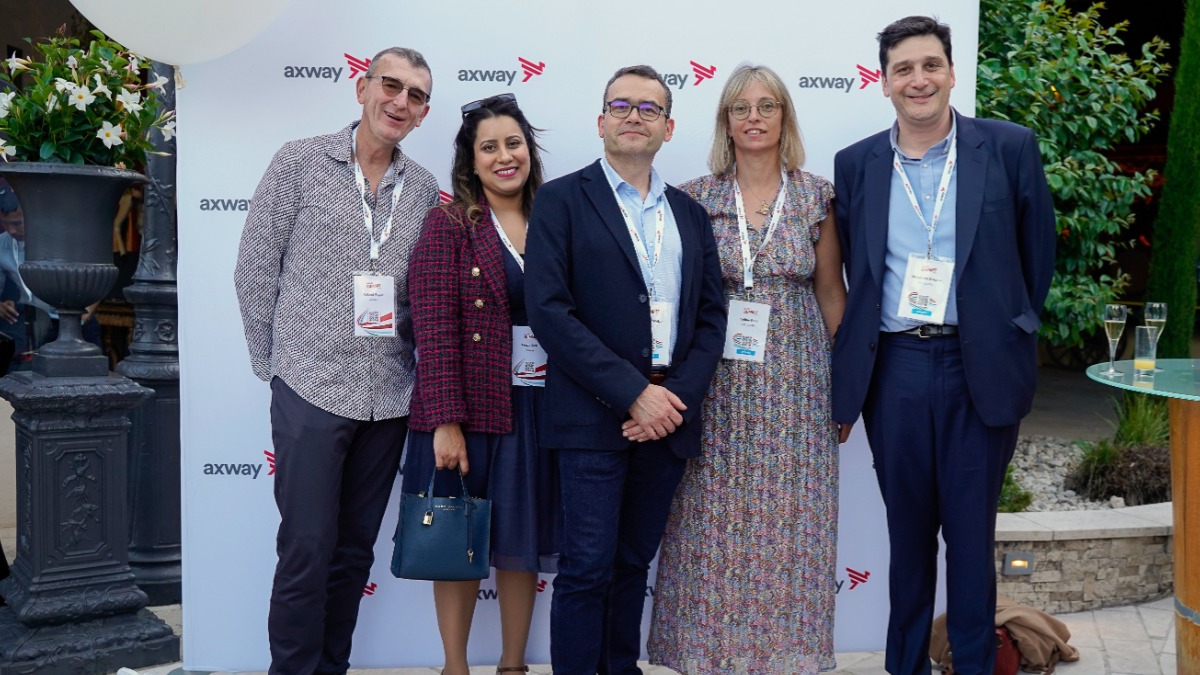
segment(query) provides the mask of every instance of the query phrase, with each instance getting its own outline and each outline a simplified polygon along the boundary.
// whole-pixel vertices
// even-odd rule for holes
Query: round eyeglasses
[[[664,113],[664,109],[656,103],[648,101],[641,102],[636,104],[622,99],[614,99],[606,104],[607,112],[616,119],[626,119],[635,108],[641,120],[647,122],[655,121]]]
[[[752,104],[748,101],[739,99],[729,106],[728,110],[735,119],[742,120],[748,118],[752,109],[757,109],[759,115],[764,118],[770,118],[774,116],[781,110],[783,106],[782,102],[773,99],[763,100],[756,104]]]

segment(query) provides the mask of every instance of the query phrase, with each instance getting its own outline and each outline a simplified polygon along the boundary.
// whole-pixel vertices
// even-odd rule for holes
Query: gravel
[[[1077,466],[1082,456],[1082,451],[1074,442],[1045,436],[1021,436],[1013,458],[1014,477],[1019,485],[1033,494],[1034,500],[1026,511],[1065,511],[1119,508],[1125,506],[1123,499],[1118,496],[1104,502],[1087,500],[1072,491],[1063,488],[1063,483],[1068,473]]]

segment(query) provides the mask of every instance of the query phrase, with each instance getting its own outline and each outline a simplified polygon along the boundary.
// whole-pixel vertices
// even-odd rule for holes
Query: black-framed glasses
[[[418,88],[406,84],[400,80],[389,76],[378,75],[380,76],[363,76],[367,79],[375,79],[379,80],[383,91],[385,95],[391,98],[395,98],[407,90],[408,99],[410,103],[419,106],[427,104],[430,99],[430,95],[426,92]]]
[[[757,109],[760,116],[764,118],[769,118],[773,117],[782,110],[783,103],[777,100],[769,99],[761,101],[757,104],[753,104],[743,99],[739,99],[729,106],[728,110],[736,120],[743,120],[750,116],[751,109]]]
[[[500,103],[509,102],[516,103],[516,98],[514,94],[510,93],[504,93],[473,101],[465,104],[460,108],[461,112],[464,117],[473,112],[482,108]]]
[[[606,103],[607,112],[616,119],[626,119],[635,108],[641,120],[647,122],[655,121],[665,113],[664,109],[654,102],[644,101],[636,104],[622,99],[615,99]]]

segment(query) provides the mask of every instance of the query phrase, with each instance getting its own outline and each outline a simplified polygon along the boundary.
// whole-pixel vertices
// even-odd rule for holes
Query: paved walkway
[[[1169,597],[1140,605],[1058,615],[1069,627],[1071,634],[1069,643],[1079,649],[1081,657],[1078,662],[1060,663],[1056,672],[1062,675],[1176,675],[1173,597]],[[837,654],[838,668],[834,673],[844,675],[884,675],[883,652]],[[351,670],[350,674],[371,675],[434,675],[440,672],[438,668],[401,668],[392,669]],[[137,675],[185,675],[180,663],[139,670]],[[180,630],[178,606],[154,608],[164,620]],[[661,667],[650,667],[643,663],[644,675],[674,675],[676,671]],[[495,666],[472,667],[472,675],[493,675]],[[539,675],[552,673],[548,665],[534,665],[530,670]]]

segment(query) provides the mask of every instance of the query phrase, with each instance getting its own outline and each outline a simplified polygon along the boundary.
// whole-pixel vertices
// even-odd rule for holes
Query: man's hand
[[[0,318],[1,318],[11,324],[15,324],[20,317],[20,313],[16,308],[14,302],[10,300],[6,300],[4,301],[0,301]]]
[[[435,457],[435,464],[437,469],[458,469],[462,475],[468,474],[469,468],[464,436],[459,423],[449,423],[437,427],[434,432],[433,446]]]
[[[629,410],[632,419],[626,421],[623,425],[623,433],[625,437],[635,441],[657,440],[663,438],[677,429],[684,422],[680,412],[688,408],[678,396],[662,386],[649,384],[636,400]]]
[[[839,443],[845,443],[849,437],[854,423],[837,423],[839,435]]]

